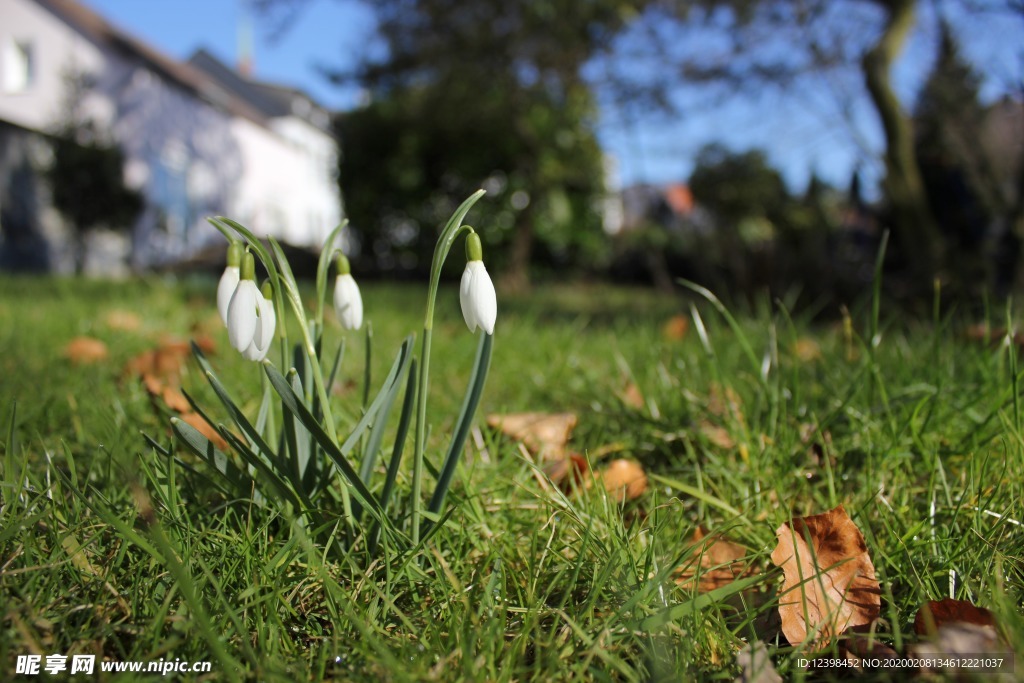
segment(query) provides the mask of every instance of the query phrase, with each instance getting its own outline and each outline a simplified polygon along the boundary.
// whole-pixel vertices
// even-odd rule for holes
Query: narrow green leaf
[[[717,296],[708,289],[691,281],[680,278],[676,281],[705,298],[726,321],[734,333],[741,348],[751,364],[756,374],[760,377],[760,370],[761,362],[751,345],[745,333],[739,323]]]
[[[173,430],[181,443],[196,455],[211,465],[213,469],[232,485],[235,489],[232,493],[236,495],[245,491],[245,486],[244,482],[248,480],[247,476],[231,462],[227,455],[215,447],[213,443],[192,426],[178,418],[172,418],[171,422]]]
[[[345,341],[343,338],[334,359],[326,385],[326,389],[328,396],[332,392],[337,375],[339,369],[345,352]]]
[[[294,392],[288,382],[272,364],[265,362],[263,367],[282,400],[283,405],[305,425],[319,445],[328,455],[362,501],[366,505],[379,516],[381,512],[379,503],[359,478],[357,473],[347,461],[346,456],[321,426]]]
[[[311,497],[313,492],[307,484],[307,470],[311,467],[315,470],[316,463],[311,457],[311,449],[312,435],[293,414],[286,422],[292,425],[295,440],[294,449],[291,454],[291,459],[294,472],[294,481],[297,488],[303,488]],[[297,371],[289,371],[293,390],[298,396],[303,395],[303,386]],[[309,476],[308,480],[312,481],[313,477]]]
[[[384,486],[380,497],[382,509],[387,512],[401,462],[405,445],[415,409],[416,392],[417,388],[416,359],[412,358],[410,362],[404,397],[391,458],[388,467]],[[370,534],[369,551],[371,556],[375,555],[380,538],[380,525],[376,522]]]
[[[361,420],[357,424],[353,431],[341,446],[341,452],[346,455],[354,449],[365,430],[373,420],[384,400],[386,389],[397,381],[409,359],[409,352],[414,338],[410,335],[403,343],[397,356],[381,388]]]
[[[405,392],[392,454],[389,464],[386,479],[381,495],[381,502],[385,510],[387,509],[400,466],[401,461],[410,426],[414,415],[417,384],[416,366],[417,362],[414,357],[410,362]]]
[[[283,465],[274,450],[267,444],[262,435],[248,419],[230,396],[227,390],[213,372],[211,367],[199,348],[193,343],[193,351],[200,363],[208,382],[227,411],[230,418],[248,439],[252,447],[258,450],[268,463],[279,469],[284,469]],[[190,403],[199,413],[199,406],[189,398]],[[211,424],[215,424],[212,420],[206,420]]]
[[[10,500],[16,500],[22,485],[22,477],[19,471],[24,468],[24,463],[19,466],[17,455],[18,448],[16,430],[16,417],[17,401],[13,401],[11,408],[7,432],[7,437],[4,461],[3,477],[6,484],[15,489],[11,494]]]
[[[402,372],[406,370],[409,364],[403,363],[395,380],[381,390],[384,395],[384,399],[377,411],[366,445],[363,450],[363,459],[359,473],[360,477],[368,487],[375,466],[392,407],[395,399],[401,387],[400,381]],[[358,521],[361,511],[358,507],[354,506],[353,513]]]
[[[493,344],[493,336],[485,333],[481,332],[473,370],[456,424],[456,428],[442,467],[437,484],[427,510],[436,514],[441,510],[448,490],[472,423],[487,378]]]
[[[365,349],[364,368],[362,405],[365,408],[369,401],[371,387],[372,365],[372,345],[373,335],[371,322],[367,322],[365,328]]]

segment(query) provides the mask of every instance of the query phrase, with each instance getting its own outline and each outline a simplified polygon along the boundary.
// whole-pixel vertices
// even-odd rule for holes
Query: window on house
[[[3,79],[5,91],[9,93],[23,92],[33,85],[35,74],[34,58],[32,45],[29,41],[17,40],[10,40],[4,45],[3,56]]]

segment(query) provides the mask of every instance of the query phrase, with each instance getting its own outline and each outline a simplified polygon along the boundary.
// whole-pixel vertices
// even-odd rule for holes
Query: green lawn
[[[731,680],[740,672],[735,657],[745,642],[764,641],[786,680],[808,675],[796,661],[808,653],[785,643],[776,614],[782,574],[769,560],[779,524],[843,504],[863,532],[882,588],[881,638],[902,653],[915,638],[912,623],[922,602],[952,595],[991,609],[1024,666],[1024,455],[1017,346],[968,339],[961,317],[915,322],[885,312],[872,323],[870,301],[852,307],[852,329],[838,323],[813,327],[765,304],[759,313],[738,314],[735,328],[705,300],[693,297],[704,330],[691,315],[690,300],[608,287],[539,288],[532,297],[500,297],[492,363],[477,422],[448,498],[452,514],[420,554],[333,557],[276,507],[222,496],[194,455],[174,446],[198,477],[147,445],[141,433],[171,445],[170,414],[124,366],[166,336],[210,335],[219,349],[209,360],[252,420],[262,397],[260,369],[231,350],[216,314],[213,280],[104,282],[0,278],[0,679],[10,680],[18,654],[94,654],[110,660],[211,661],[213,680]],[[616,456],[636,459],[646,469],[652,484],[638,500],[620,506],[598,487],[564,495],[548,485],[517,444],[484,427],[484,415],[523,411],[574,411],[580,419],[570,446],[592,458],[595,469]],[[448,287],[439,297],[433,345],[428,463],[438,468],[470,373],[476,341],[463,324],[456,289]],[[421,329],[425,287],[363,284],[364,306],[373,330],[371,386],[381,383],[405,334]],[[698,524],[747,548],[753,580],[708,596],[678,586],[673,577]],[[342,434],[356,424],[362,406],[364,339],[349,338],[333,406]],[[62,353],[77,335],[98,338],[109,348],[107,359],[74,365]],[[181,381],[204,407],[216,401],[193,359]],[[691,321],[685,338],[670,338],[662,328],[677,313]],[[111,312],[137,316],[137,330],[112,321]],[[331,317],[326,344],[336,348],[342,331]],[[641,392],[642,404],[620,398],[631,383]],[[396,484],[406,498],[411,484],[405,467]],[[1006,326],[1005,315],[992,313],[991,327]],[[723,428],[729,439],[713,438],[708,425]]]

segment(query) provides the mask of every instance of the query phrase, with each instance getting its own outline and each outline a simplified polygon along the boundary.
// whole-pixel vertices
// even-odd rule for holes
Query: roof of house
[[[330,123],[326,110],[315,102],[309,95],[297,88],[253,80],[233,69],[205,49],[198,49],[189,60],[189,64],[205,73],[233,95],[243,100],[268,118],[287,116],[297,116],[326,131]],[[296,102],[305,102],[308,106],[306,112],[296,111]],[[323,113],[322,121],[318,121],[310,114],[317,110]]]
[[[267,116],[245,99],[227,91],[215,80],[201,70],[187,63],[177,61],[112,24],[91,9],[75,0],[34,0],[40,5],[54,14],[86,36],[99,44],[105,44],[138,58],[159,74],[214,106],[224,109],[233,115],[244,117],[265,126]]]

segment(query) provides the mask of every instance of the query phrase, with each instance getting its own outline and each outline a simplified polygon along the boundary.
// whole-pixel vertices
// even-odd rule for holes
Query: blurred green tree
[[[832,91],[844,93],[838,103],[854,129],[853,114],[862,100],[871,104],[885,136],[882,157],[886,171],[882,183],[888,225],[893,231],[896,250],[903,253],[914,289],[929,292],[934,276],[942,271],[947,258],[942,237],[928,199],[917,156],[913,120],[893,86],[893,68],[920,22],[924,3],[918,0],[807,0],[797,3],[786,0],[696,0],[684,3],[661,3],[645,15],[634,37],[631,64],[656,64],[666,82],[701,84],[725,100],[738,97],[758,98],[773,90],[782,98],[812,100]],[[1006,22],[1009,13],[1020,11],[1004,0],[952,0],[942,5],[945,10],[956,4],[956,16],[969,17],[974,29],[983,22]]]
[[[336,79],[352,78],[366,88],[372,102],[361,110],[341,115],[338,125],[344,140],[341,183],[353,224],[360,228],[375,254],[397,250],[397,257],[425,268],[424,259],[440,220],[457,200],[480,185],[490,190],[489,214],[476,219],[492,222],[482,234],[492,248],[489,254],[503,266],[505,284],[520,287],[528,285],[530,264],[538,254],[551,265],[561,268],[598,259],[606,246],[598,204],[604,190],[602,154],[594,132],[597,111],[592,91],[582,75],[583,67],[633,15],[632,3],[619,0],[535,0],[531,2],[434,0],[383,0],[373,5],[384,49],[377,57],[367,56],[354,72],[333,74]]]
[[[87,237],[90,232],[101,227],[116,231],[129,231],[144,205],[142,194],[126,185],[124,174],[125,157],[122,149],[98,128],[94,121],[84,113],[84,103],[92,81],[85,73],[72,69],[63,74],[64,96],[61,118],[55,125],[52,140],[52,161],[45,174],[50,187],[53,205],[71,225],[74,244],[74,265],[76,274],[83,273],[87,255]]]
[[[524,287],[538,242],[548,266],[565,266],[600,257],[605,244],[595,200],[603,190],[601,151],[587,119],[593,110],[586,92],[556,105],[543,89],[507,90],[500,84],[454,80],[434,86],[398,86],[364,107],[338,116],[337,127],[345,143],[340,164],[340,182],[354,230],[378,266],[420,271],[428,269],[437,229],[460,199],[483,185],[489,192],[490,201],[481,203],[474,213],[487,249],[487,261],[504,271],[507,282]]]
[[[75,126],[64,129],[53,138],[52,145],[53,158],[47,174],[52,193],[53,206],[71,223],[74,237],[75,272],[80,275],[84,270],[87,248],[87,234],[98,227],[119,231],[130,230],[143,204],[142,194],[124,185],[124,153],[116,144],[103,141],[96,136],[91,126]]]

